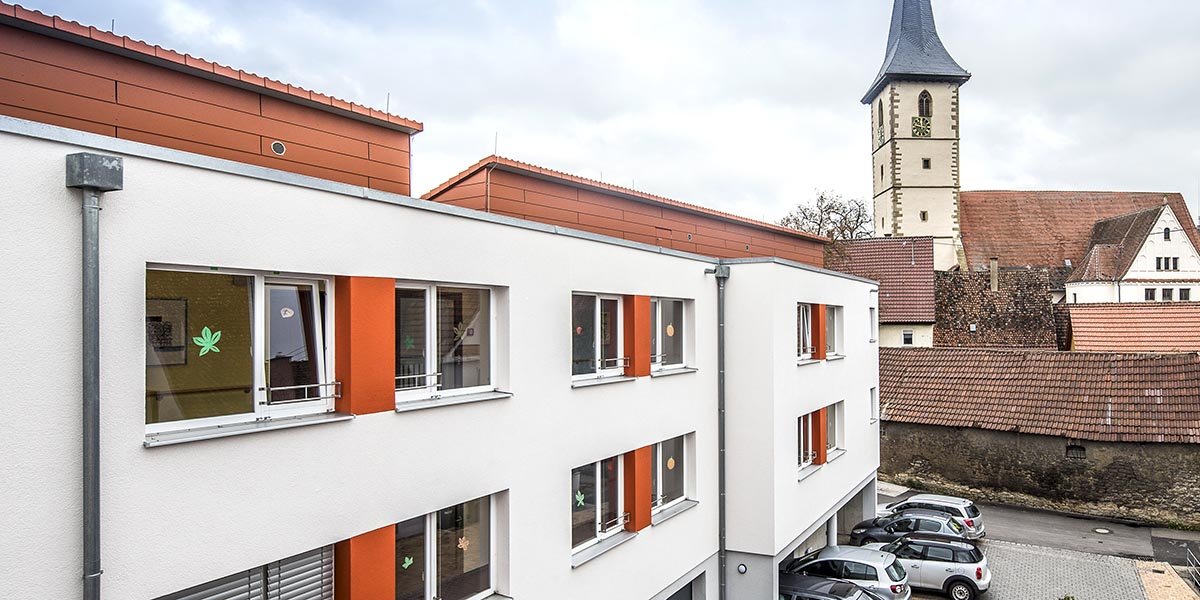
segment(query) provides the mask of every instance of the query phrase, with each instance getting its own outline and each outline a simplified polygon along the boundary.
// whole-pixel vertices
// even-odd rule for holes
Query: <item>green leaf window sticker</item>
[[[576,491],[574,498],[577,506],[579,507],[583,507],[585,503],[585,496],[582,491]]]
[[[206,325],[201,331],[201,335],[192,338],[194,343],[200,347],[199,356],[203,356],[209,352],[220,352],[216,345],[220,341],[222,333],[220,330],[214,332]]]
[[[413,557],[409,556],[405,556],[401,565],[401,568],[407,570],[414,562]]]

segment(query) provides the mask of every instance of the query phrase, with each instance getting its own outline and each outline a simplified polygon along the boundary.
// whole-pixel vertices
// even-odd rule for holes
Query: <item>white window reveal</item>
[[[813,337],[812,326],[813,305],[805,303],[799,303],[797,306],[797,350],[798,358],[802,360],[811,359],[813,355],[814,350],[812,338]]]
[[[826,350],[827,356],[837,356],[842,354],[843,350],[842,332],[843,322],[843,310],[841,306],[826,306]]]
[[[153,267],[146,271],[146,434],[332,412],[341,387],[332,377],[331,279],[278,276],[246,271]]]
[[[686,498],[686,473],[687,463],[685,436],[679,436],[652,446],[652,472],[651,476],[652,498],[652,510],[656,511],[675,504]]]
[[[629,361],[628,357],[623,356],[624,343],[623,336],[623,302],[620,296],[584,294],[572,294],[572,376],[579,379],[622,375]]]
[[[658,370],[683,367],[685,364],[684,349],[685,333],[685,305],[684,300],[656,298],[651,300],[651,360],[652,370]]]
[[[812,464],[815,458],[815,443],[814,426],[816,421],[816,417],[815,413],[809,413],[798,418],[798,467],[803,468]]]
[[[871,422],[877,421],[880,417],[880,410],[878,394],[876,386],[869,389],[871,413]]]
[[[398,402],[455,394],[475,393],[494,390],[492,367],[494,352],[494,295],[490,288],[456,285],[402,283],[397,284],[395,292],[395,387]]]
[[[844,435],[844,402],[839,402],[826,408],[826,449],[829,451],[839,450],[845,448]]]
[[[470,600],[487,597],[494,592],[494,573],[492,555],[493,502],[490,497],[483,497],[396,524],[396,600]]]
[[[572,549],[576,551],[591,546],[599,541],[623,530],[628,518],[623,505],[623,462],[621,456],[616,456],[573,469],[571,475],[571,489]]]

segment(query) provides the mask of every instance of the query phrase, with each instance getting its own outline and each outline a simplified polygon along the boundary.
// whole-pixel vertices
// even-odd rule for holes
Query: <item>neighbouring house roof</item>
[[[684,211],[820,243],[830,243],[829,238],[811,233],[745,217],[624,187],[574,175],[491,154],[421,196],[423,199],[432,200],[464,180],[485,169],[496,169],[579,188],[612,195],[630,200]]]
[[[1067,279],[1067,283],[1087,281],[1115,281],[1121,279],[1132,265],[1145,241],[1153,229],[1164,209],[1165,205],[1155,207],[1098,221],[1092,227],[1088,250],[1084,258]]]
[[[944,46],[937,33],[930,0],[894,0],[893,9],[884,61],[877,76],[862,100],[863,105],[869,103],[891,79],[911,79],[965,82],[972,76],[952,58]]]
[[[884,421],[1017,432],[1095,441],[1200,443],[1200,353],[1142,354],[941,348],[880,348],[880,394]]]
[[[1078,351],[1163,352],[1200,352],[1200,302],[1142,302],[1126,303],[1068,304],[1071,348]]]
[[[933,241],[932,237],[888,237],[838,241],[829,246],[826,253],[826,268],[852,274],[879,282],[879,323],[933,323],[935,319]]]
[[[244,89],[253,91],[357,120],[414,134],[423,130],[423,125],[417,121],[354,103],[202,59],[86,25],[0,1],[0,23],[71,42]]]
[[[1006,348],[1056,348],[1055,324],[1049,286],[1050,273],[1048,269],[1005,268],[997,272],[998,290],[991,291],[991,273],[975,271],[940,271],[935,274],[935,295],[936,317],[933,335],[933,345],[941,347]]]
[[[965,191],[960,193],[959,203],[961,236],[969,268],[973,270],[986,270],[990,258],[998,258],[1001,267],[1031,266],[1052,268],[1063,266],[1070,259],[1073,268],[1083,261],[1090,245],[1092,228],[1099,221],[1168,204],[1196,247],[1200,249],[1200,235],[1180,193],[1143,192],[1033,191]]]

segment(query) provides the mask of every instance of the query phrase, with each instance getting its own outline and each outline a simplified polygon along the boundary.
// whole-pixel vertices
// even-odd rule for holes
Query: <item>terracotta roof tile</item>
[[[112,51],[119,49],[135,53],[140,60],[168,61],[184,72],[190,69],[230,79],[240,83],[276,92],[284,91],[278,86],[271,86],[260,76],[200,59],[125,36],[120,36],[59,17],[48,15],[16,5],[11,5],[0,2],[0,24],[10,24],[35,31],[40,27],[56,32],[57,36],[64,39],[75,36],[80,43],[84,40],[110,47]],[[393,128],[399,127],[412,133],[423,131],[423,124],[414,120],[342,101],[335,103],[325,100],[323,95],[315,101],[328,106],[331,110],[365,116]],[[305,100],[314,101],[308,90],[292,92]]]
[[[999,258],[1001,266],[1029,266],[1060,267],[1069,259],[1074,265],[1081,262],[1088,250],[1091,230],[1098,221],[1159,206],[1167,202],[1186,229],[1194,244],[1200,249],[1200,235],[1181,194],[1152,192],[1027,191],[965,191],[960,193],[960,228],[969,268],[973,270],[985,270],[991,257]]]
[[[1120,279],[1128,270],[1136,258],[1138,253],[1163,211],[1164,204],[1151,208],[1098,221],[1092,227],[1087,254],[1068,279],[1067,282],[1092,281],[1114,281]]]
[[[933,239],[929,237],[888,237],[833,242],[826,253],[826,268],[874,280],[879,282],[879,323],[933,323],[935,319],[935,285],[933,255]]]
[[[636,190],[574,175],[495,155],[483,158],[473,165],[422,195],[422,199],[432,200],[458,183],[485,168],[494,166],[499,169],[563,183],[567,185],[589,189],[611,194],[641,202],[673,208],[737,223],[764,230],[823,243],[831,242],[826,237],[774,224],[743,217],[729,213]]]
[[[1140,303],[1068,304],[1070,334],[1075,350],[1084,351],[1161,352],[1200,352],[1200,302],[1148,302]]]
[[[992,350],[945,348],[880,348],[880,398],[885,421],[1018,432],[1096,441],[1200,443],[1200,353],[1134,354],[1032,350]]]

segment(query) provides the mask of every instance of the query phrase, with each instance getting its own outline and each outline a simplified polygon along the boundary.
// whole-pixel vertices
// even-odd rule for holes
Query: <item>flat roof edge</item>
[[[864,283],[870,284],[878,287],[879,282],[845,273],[831,270],[777,257],[752,257],[747,258],[719,259],[720,264],[736,265],[737,264],[759,264],[772,263],[798,269]]]

